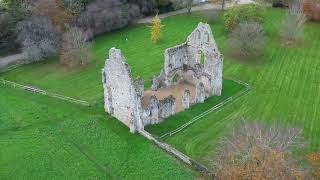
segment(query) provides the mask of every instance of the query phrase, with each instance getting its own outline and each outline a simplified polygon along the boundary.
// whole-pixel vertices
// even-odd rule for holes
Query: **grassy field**
[[[131,67],[133,76],[141,76],[145,81],[146,88],[150,88],[153,75],[158,75],[163,66],[164,56],[164,50],[168,48],[184,42],[189,34],[192,32],[199,22],[206,19],[202,15],[196,14],[192,16],[187,16],[183,15],[168,19],[163,22],[165,26],[162,40],[157,44],[152,43],[149,36],[149,29],[148,25],[144,25],[126,28],[122,30],[114,32],[98,38],[93,43],[94,59],[90,66],[80,70],[69,70],[62,67],[59,63],[57,59],[41,63],[25,66],[1,75],[1,77],[23,84],[35,86],[53,92],[93,102],[102,98],[103,94],[101,80],[101,71],[108,56],[108,52],[111,47],[120,48],[125,56],[128,63]]]
[[[17,92],[1,87],[0,98],[5,97],[1,102],[0,117],[2,130],[0,134],[1,154],[1,174],[5,177],[37,176],[41,177],[52,176],[64,177],[69,175],[76,177],[88,177],[92,174],[98,178],[113,175],[129,179],[135,179],[139,177],[149,177],[153,175],[159,178],[188,179],[192,174],[181,167],[168,156],[161,152],[141,137],[129,134],[128,129],[103,114],[102,106],[97,105],[89,110],[61,102],[41,97],[27,95],[22,92]],[[305,136],[310,142],[309,151],[320,151],[320,145],[320,43],[320,24],[310,22],[305,25],[305,41],[301,42],[295,47],[287,47],[283,45],[278,36],[278,28],[285,11],[280,9],[267,9],[266,14],[266,20],[264,24],[267,44],[264,57],[260,58],[260,63],[253,65],[242,64],[226,56],[224,66],[224,77],[238,79],[250,84],[253,88],[250,93],[216,112],[212,113],[183,131],[165,140],[178,149],[195,159],[205,163],[204,159],[207,153],[215,148],[217,141],[228,129],[233,127],[241,118],[269,123],[275,123],[302,128]],[[199,21],[208,21],[200,12],[192,15],[180,15],[168,18],[164,22],[165,26],[162,41],[156,45],[152,44],[149,39],[149,30],[147,25],[128,28],[108,34],[95,40],[93,49],[95,56],[94,62],[85,69],[74,71],[67,70],[60,66],[57,60],[24,66],[1,75],[0,76],[20,83],[36,86],[54,92],[87,100],[91,102],[102,99],[102,89],[100,71],[107,56],[108,49],[114,46],[122,49],[127,61],[132,68],[133,76],[139,75],[145,79],[148,88],[153,75],[158,74],[163,65],[163,50],[185,41],[187,35],[195,28]],[[169,129],[178,126],[183,122],[188,121],[190,114],[195,115],[200,114],[206,105],[199,105],[195,111],[186,112],[176,116],[177,123],[172,119],[162,125],[147,128],[152,132],[159,135]],[[216,41],[222,50],[228,33],[224,29],[222,19],[209,20]],[[26,99],[32,101],[27,104]]]
[[[264,23],[267,39],[267,46],[265,50],[265,55],[262,59],[259,65],[252,66],[239,64],[230,58],[226,57],[224,69],[224,77],[231,77],[240,79],[250,84],[253,89],[249,94],[239,100],[228,105],[219,111],[211,114],[205,118],[179,134],[168,138],[166,141],[175,147],[197,160],[204,162],[207,153],[213,150],[216,146],[217,141],[228,129],[233,127],[241,118],[258,121],[265,123],[276,123],[285,126],[303,128],[305,136],[310,144],[308,151],[320,151],[320,41],[320,24],[308,22],[305,27],[305,40],[296,47],[289,48],[283,45],[278,36],[278,28],[281,21],[281,17],[285,14],[284,10],[274,10],[268,9],[266,16],[266,22]],[[221,48],[226,37],[225,31],[222,31],[222,22],[219,21],[212,24],[217,42]]]
[[[0,85],[0,159],[0,175],[1,179],[131,179],[191,179],[196,174],[187,168],[178,161],[159,149],[150,142],[138,135],[134,135],[129,133],[127,128],[116,120],[108,116],[103,112],[103,108],[97,106],[90,108],[83,107],[40,95],[35,95],[10,88],[4,87]]]

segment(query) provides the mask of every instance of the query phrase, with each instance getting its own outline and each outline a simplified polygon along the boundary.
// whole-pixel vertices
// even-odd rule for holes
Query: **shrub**
[[[226,11],[226,12],[224,15],[225,22],[224,23],[226,29],[230,30],[238,24],[245,21],[255,22],[259,22],[259,23],[263,22],[263,9],[261,6],[253,4],[249,4],[247,5],[241,5],[235,6]]]
[[[248,58],[254,58],[262,55],[265,43],[264,37],[264,33],[263,29],[261,25],[255,22],[243,22],[236,26],[232,31],[226,43],[226,49],[229,54],[234,57],[243,59]]]
[[[308,172],[298,166],[297,160],[293,155],[295,151],[304,149],[306,144],[302,136],[302,130],[294,128],[286,129],[288,128],[282,128],[274,125],[269,127],[262,124],[243,122],[240,127],[233,129],[230,134],[222,138],[215,152],[209,154],[208,159],[212,168],[218,179],[276,179],[280,180],[295,179],[305,179]]]
[[[304,13],[302,4],[298,1],[289,4],[289,8],[288,12],[281,25],[280,30],[280,35],[287,43],[291,43],[298,40],[302,34],[303,33],[304,23],[306,22],[307,18],[305,14]]]
[[[83,66],[89,63],[91,57],[90,56],[90,47],[91,47],[90,43],[86,42],[87,37],[86,36],[79,28],[73,27],[72,26],[63,36],[63,44],[62,51],[60,59],[61,63],[69,67],[82,66]]]
[[[18,32],[17,40],[21,45],[23,49],[27,56],[27,58],[30,62],[43,60],[45,58],[55,56],[59,51],[59,42],[60,38],[59,34],[55,32],[54,27],[48,19],[44,17],[32,17],[28,19],[23,21],[22,21],[17,24],[16,28],[17,34]]]

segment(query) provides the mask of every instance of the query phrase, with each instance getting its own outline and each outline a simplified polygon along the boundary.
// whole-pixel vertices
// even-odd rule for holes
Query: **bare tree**
[[[220,142],[219,146],[215,152],[211,153],[208,157],[211,166],[219,179],[271,179],[269,180],[278,179],[283,180],[299,178],[304,179],[306,176],[306,172],[298,166],[296,161],[293,157],[293,152],[297,149],[305,147],[306,143],[303,143],[302,130],[294,128],[282,128],[278,126],[266,126],[260,123],[246,122],[243,121],[241,125],[232,131],[231,134],[223,138]]]
[[[304,13],[302,4],[300,0],[296,0],[294,1],[290,1],[289,5],[289,9],[287,14],[283,21],[283,22],[280,28],[280,34],[284,41],[285,40],[287,44],[289,44],[293,42],[298,40],[301,36],[303,32],[304,28],[304,23],[306,22],[307,18],[305,14]]]
[[[60,60],[62,64],[63,64],[69,67],[83,66],[89,63],[91,57],[90,50],[91,44],[87,42],[86,41],[87,37],[86,36],[79,28],[73,27],[72,26],[63,36],[63,44],[61,56]]]
[[[262,27],[259,23],[253,22],[243,22],[236,26],[232,31],[226,43],[226,48],[228,53],[235,57],[243,59],[254,58],[262,55],[265,44],[264,36],[264,32]]]

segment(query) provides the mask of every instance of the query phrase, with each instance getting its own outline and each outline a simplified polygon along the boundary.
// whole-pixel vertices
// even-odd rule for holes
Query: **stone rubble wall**
[[[190,101],[190,93],[187,89],[181,94],[182,98],[182,104],[185,109],[189,108],[191,103],[203,103],[206,98],[213,95],[221,95],[222,85],[222,74],[223,58],[216,46],[210,26],[207,24],[199,23],[198,27],[189,35],[186,42],[180,45],[165,50],[164,57],[164,67],[159,75],[153,78],[152,90],[156,91],[163,87],[165,87],[184,81],[196,87],[196,93],[193,102]],[[122,122],[130,128],[130,132],[134,132],[143,130],[145,125],[160,123],[162,119],[169,117],[175,114],[176,106],[176,99],[173,95],[169,96],[159,101],[156,96],[151,97],[148,107],[145,110],[142,105],[142,98],[144,95],[144,81],[140,78],[133,80],[131,76],[131,71],[119,49],[111,48],[109,52],[109,56],[102,71],[102,78],[104,90],[105,111]],[[201,56],[204,56],[205,62],[201,64]],[[178,77],[178,82],[173,81],[175,77]]]

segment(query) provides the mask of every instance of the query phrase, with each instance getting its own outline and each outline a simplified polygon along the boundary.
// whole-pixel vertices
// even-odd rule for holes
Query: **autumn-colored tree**
[[[218,179],[235,180],[239,179],[254,180],[272,180],[276,179],[280,180],[295,179],[303,179],[307,176],[307,172],[298,166],[298,164],[293,157],[293,150],[299,147],[303,147],[304,144],[298,143],[301,135],[301,130],[292,128],[293,129],[280,128],[276,126],[269,127],[256,123],[243,122],[241,126],[233,130],[231,135],[225,137],[221,140],[220,145],[215,152],[210,154],[208,157],[210,164]]]
[[[55,30],[59,32],[63,32],[64,31],[66,26],[65,25],[70,23],[72,20],[72,13],[68,11],[65,7],[64,9],[63,2],[60,0],[42,0],[38,2],[35,5],[33,12],[34,15],[39,16],[44,16],[48,18],[52,23],[55,28]]]
[[[153,19],[150,27],[151,34],[151,38],[152,42],[156,43],[160,40],[161,36],[161,30],[163,27],[161,19],[160,19],[157,14]]]
[[[320,152],[315,152],[317,153],[312,153],[308,155],[308,160],[311,166],[311,171],[310,176],[311,174],[311,179],[320,179]]]

